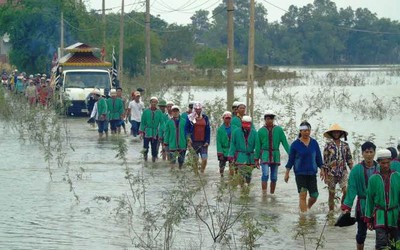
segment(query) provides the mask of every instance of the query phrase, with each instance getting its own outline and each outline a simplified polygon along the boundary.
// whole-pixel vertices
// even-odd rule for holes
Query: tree
[[[225,66],[226,62],[226,50],[224,49],[220,49],[202,48],[202,49],[198,51],[195,55],[194,59],[194,63],[197,67],[201,69],[212,68],[221,68]]]

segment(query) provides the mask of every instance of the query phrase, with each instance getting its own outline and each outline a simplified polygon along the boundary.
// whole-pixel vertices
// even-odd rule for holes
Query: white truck
[[[106,94],[113,87],[110,73],[111,63],[102,61],[92,53],[96,49],[82,43],[77,43],[66,48],[65,51],[70,53],[60,59],[54,73],[54,84],[57,90],[59,100],[68,115],[85,115],[89,114],[89,108],[87,105],[87,100],[91,93],[96,88]]]

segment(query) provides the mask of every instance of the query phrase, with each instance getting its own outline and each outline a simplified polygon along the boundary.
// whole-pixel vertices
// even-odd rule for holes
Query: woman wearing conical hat
[[[347,166],[350,170],[353,166],[352,155],[348,143],[340,139],[348,140],[347,139],[348,132],[341,127],[337,124],[333,124],[323,135],[329,140],[325,146],[323,152],[325,167],[325,182],[328,186],[329,194],[328,202],[330,211],[333,211],[335,205],[334,203],[336,186],[338,183],[342,191],[342,197],[341,202],[343,202],[347,189],[347,183],[348,175]]]

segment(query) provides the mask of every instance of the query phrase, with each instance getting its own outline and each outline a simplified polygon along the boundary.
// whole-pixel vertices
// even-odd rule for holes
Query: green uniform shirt
[[[180,115],[178,127],[177,125],[176,127],[176,122],[173,118],[168,120],[165,126],[165,132],[163,140],[164,144],[168,145],[169,150],[171,151],[182,150],[186,150],[187,146],[187,142],[186,138],[185,131],[186,120],[181,117]]]
[[[118,98],[112,99],[114,98],[109,98],[108,100],[107,98],[107,103],[109,118],[109,120],[120,120],[125,111],[124,105],[122,99]]]
[[[388,227],[397,228],[397,224],[399,215],[400,185],[400,174],[396,172],[392,171],[388,179],[385,183],[382,175],[379,173],[372,175],[369,180],[367,192],[366,206],[365,211],[365,215],[370,221],[373,217],[373,220],[375,228],[384,228]],[[387,189],[385,189],[385,184],[386,184]]]
[[[159,128],[163,126],[163,114],[161,110],[157,109],[153,110],[149,108],[148,108],[143,111],[141,118],[140,130],[141,131],[139,132],[144,133],[144,137],[149,138],[157,138],[158,136]]]
[[[258,157],[261,159],[261,163],[270,164],[276,164],[280,165],[280,153],[279,149],[281,142],[287,154],[289,154],[289,148],[290,148],[283,130],[280,126],[273,126],[271,136],[268,130],[265,126],[258,130],[258,137],[260,145],[261,157]]]
[[[392,170],[400,173],[400,163],[399,161],[393,160],[392,162],[391,160],[390,169]]]
[[[98,119],[99,117],[99,120],[102,115],[106,115],[106,119],[107,119],[108,109],[106,100],[103,98],[99,98],[97,102],[97,107]]]
[[[236,165],[255,165],[255,160],[258,160],[258,156],[260,152],[259,141],[257,136],[257,132],[255,129],[251,129],[248,138],[247,143],[244,136],[243,129],[235,129],[232,133],[230,147],[228,157],[234,160]]]
[[[368,183],[368,180],[366,172],[366,168],[363,162],[354,166],[350,172],[348,183],[347,192],[343,203],[342,208],[347,208],[345,209],[351,210],[355,197],[358,196],[357,204],[358,203],[356,214],[357,212],[363,218],[365,213],[366,195]],[[373,167],[375,171],[379,171],[380,167],[375,161]]]
[[[218,128],[217,133],[216,139],[217,149],[217,154],[218,156],[222,155],[225,157],[227,157],[229,152],[230,144],[230,140],[226,131],[226,126],[227,125],[223,124]],[[231,127],[231,135],[232,133],[232,125]]]

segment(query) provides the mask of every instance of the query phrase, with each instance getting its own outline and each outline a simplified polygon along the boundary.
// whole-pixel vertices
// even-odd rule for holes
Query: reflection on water
[[[65,169],[54,167],[53,181],[50,181],[43,155],[37,144],[18,140],[19,135],[0,122],[2,138],[0,142],[2,161],[0,172],[2,183],[0,199],[2,215],[0,221],[0,249],[137,249],[132,241],[148,221],[152,219],[161,224],[166,218],[151,218],[135,210],[131,228],[128,206],[126,202],[131,193],[130,188],[125,177],[125,166],[116,158],[118,142],[113,136],[106,140],[98,140],[96,130],[88,128],[85,118],[68,119],[68,125],[71,132],[71,143],[75,149],[68,152],[67,160],[70,167],[70,175],[80,202],[76,202],[65,181]],[[261,224],[262,234],[255,244],[260,249],[304,249],[304,243],[308,249],[315,249],[320,239],[324,249],[355,249],[356,226],[345,228],[338,228],[333,226],[339,212],[327,217],[328,208],[327,203],[328,193],[322,182],[318,182],[320,196],[314,208],[303,216],[298,213],[298,196],[294,178],[290,178],[288,184],[283,182],[284,168],[279,167],[276,195],[261,195],[261,172],[254,169],[251,189],[248,198],[241,198],[240,189],[235,190],[234,209],[238,209],[244,203],[249,203],[248,212]],[[128,145],[127,162],[128,168],[134,175],[143,176],[146,199],[139,201],[151,211],[161,210],[160,203],[166,196],[167,192],[174,190],[181,185],[180,170],[171,170],[168,163],[161,162],[145,164],[141,158],[141,143],[128,136],[122,136]],[[185,216],[174,228],[173,249],[229,249],[240,249],[242,231],[240,222],[229,231],[229,247],[219,243],[214,244],[206,226],[196,216]],[[326,125],[339,121],[350,131],[357,131],[366,135],[375,131],[378,145],[385,146],[388,138],[392,135],[398,137],[392,129],[399,126],[399,116],[380,120],[364,120],[362,125],[351,116],[346,116],[330,108],[322,113]],[[209,150],[209,164],[203,177],[207,182],[205,190],[210,200],[217,196],[217,184],[221,183],[214,141]],[[391,91],[383,90],[387,94],[396,95],[394,89],[399,89],[399,81],[397,77],[389,87]],[[374,232],[368,232],[366,249],[374,249]],[[362,90],[366,92],[373,90],[373,86],[354,88],[353,96]],[[210,99],[223,94],[222,90],[206,95]],[[205,95],[200,90],[193,99],[202,100]],[[193,184],[199,181],[192,175],[187,181]],[[244,89],[238,88],[237,95],[242,97]],[[133,203],[133,209],[139,210],[139,203]],[[284,165],[288,157],[283,153],[282,160]],[[260,100],[263,95],[262,89],[257,94]],[[307,92],[301,88],[296,90]],[[377,126],[383,129],[376,130]],[[278,110],[283,108],[276,106]]]

